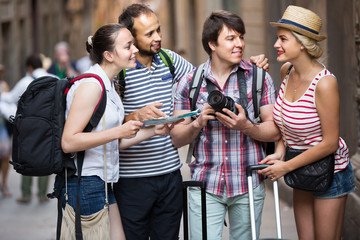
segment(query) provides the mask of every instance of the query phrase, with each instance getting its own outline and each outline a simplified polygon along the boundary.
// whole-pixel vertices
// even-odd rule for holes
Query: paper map
[[[159,117],[161,118],[146,120],[140,122],[142,122],[146,125],[144,126],[149,126],[161,124],[170,123],[178,121],[184,118],[192,116],[198,114],[198,112],[200,111],[197,110],[187,113],[174,116],[168,117]]]

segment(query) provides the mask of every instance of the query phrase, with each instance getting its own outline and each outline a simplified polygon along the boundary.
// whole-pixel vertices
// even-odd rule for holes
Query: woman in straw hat
[[[319,33],[322,23],[320,17],[311,11],[297,6],[289,6],[279,21],[270,23],[273,27],[277,27],[277,39],[274,45],[278,54],[277,61],[286,63],[281,67],[281,78],[284,79],[273,111],[274,120],[282,132],[282,138],[276,148],[276,152],[259,163],[274,164],[259,172],[267,176],[273,181],[296,169],[319,160],[331,154],[335,155],[335,164],[333,180],[329,188],[324,192],[315,192],[293,189],[294,213],[299,239],[341,239],[344,213],[347,196],[354,188],[354,175],[349,159],[349,152],[345,142],[339,136],[339,110],[340,104],[337,81],[334,75],[329,72],[317,59],[323,54],[318,42],[327,38]],[[286,162],[284,162],[286,146],[294,149],[305,150],[300,154]]]

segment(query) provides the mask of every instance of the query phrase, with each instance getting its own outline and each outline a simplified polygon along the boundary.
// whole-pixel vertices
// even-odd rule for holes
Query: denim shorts
[[[105,204],[105,183],[100,177],[96,176],[81,176],[79,196],[80,198],[80,215],[90,215],[99,211],[103,209]],[[69,178],[67,183],[68,203],[71,206],[75,209],[76,205],[77,187],[77,176]],[[108,183],[108,200],[109,204],[116,203],[115,197],[110,183]],[[61,194],[63,201],[63,209],[65,206],[65,185],[62,189]],[[57,188],[60,176],[57,176],[55,182],[55,188]]]
[[[313,195],[315,198],[322,199],[333,199],[342,197],[348,194],[353,191],[355,190],[354,175],[353,171],[350,161],[347,167],[347,168],[334,174],[332,183],[326,192],[314,192]]]

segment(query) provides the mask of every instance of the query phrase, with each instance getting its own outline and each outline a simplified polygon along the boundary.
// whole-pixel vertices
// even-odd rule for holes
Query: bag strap
[[[203,63],[196,68],[194,72],[193,77],[190,83],[189,88],[189,98],[191,110],[192,111],[196,110],[196,101],[198,97],[201,88],[202,82],[204,69],[205,63]]]
[[[285,131],[284,127],[283,112],[283,105],[286,93],[287,86],[290,73],[291,69],[292,69],[293,65],[292,65],[288,68],[285,79],[284,88],[281,104],[280,114],[281,122],[281,129],[285,146],[289,145],[287,143]]]
[[[99,101],[94,110],[93,114],[90,119],[90,120],[85,129],[84,132],[89,131],[90,131],[97,126],[105,111],[107,98],[106,95],[106,91],[105,86],[102,80],[98,75],[94,74],[83,74],[76,77],[74,78],[69,80],[70,86],[70,87],[65,90],[65,95],[70,89],[70,88],[75,82],[80,80],[84,78],[95,78],[100,84],[102,88],[101,96],[100,97]]]
[[[203,63],[196,68],[194,72],[193,77],[190,83],[189,88],[189,98],[191,110],[192,111],[196,110],[196,101],[198,97],[201,88],[202,82],[203,74],[205,63]],[[195,139],[195,140],[190,143],[189,146],[186,159],[186,163],[189,164],[191,161],[193,155],[195,144],[199,139],[200,137],[200,132]]]
[[[245,72],[242,68],[238,67],[237,74],[237,78],[239,91],[240,97],[240,104],[243,108],[246,114],[246,116],[248,116],[247,111],[248,100],[247,93],[247,88],[245,76]]]
[[[103,207],[107,208],[109,206],[108,197],[108,189],[107,182],[108,184],[107,177],[107,159],[106,142],[103,146],[104,154],[104,170],[105,186],[105,206]],[[106,130],[105,118],[105,114],[104,112],[103,119],[103,131]]]
[[[158,53],[160,57],[163,61],[166,66],[168,67],[173,78],[173,81],[175,78],[175,68],[173,64],[173,60],[169,53],[165,50],[166,49],[161,48],[159,53]]]
[[[254,122],[256,123],[260,123],[261,121],[260,110],[260,103],[262,95],[264,82],[265,80],[265,70],[261,69],[263,68],[258,68],[257,66],[253,64],[252,66],[253,68],[253,75],[252,90],[252,94],[254,109]]]
[[[83,132],[90,132],[93,128],[97,126],[105,111],[107,98],[105,86],[102,80],[98,75],[94,74],[83,74],[69,80],[70,86],[65,90],[64,94],[67,94],[70,88],[75,82],[84,78],[94,78],[98,80],[102,88],[102,92],[99,101],[94,110],[89,122],[85,128]],[[84,159],[85,151],[81,151],[76,153],[78,165],[77,168],[78,173],[77,190],[77,194],[75,214],[75,234],[77,240],[81,240],[83,239],[81,226],[80,207],[79,189],[82,170],[83,163]],[[64,184],[67,188],[67,167],[65,170],[65,178],[61,177],[57,191],[51,194],[51,197],[58,197],[58,212],[57,229],[57,233],[56,240],[60,239],[61,228],[62,214],[62,198],[60,194]],[[65,197],[67,202],[67,189]]]

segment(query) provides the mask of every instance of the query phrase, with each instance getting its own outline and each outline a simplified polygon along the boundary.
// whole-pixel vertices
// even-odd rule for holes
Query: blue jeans
[[[354,191],[355,187],[354,178],[354,174],[351,163],[349,161],[349,164],[346,169],[343,170],[334,174],[332,182],[330,186],[327,190],[326,192],[314,192],[313,195],[315,198],[322,199],[331,199],[343,197],[353,191]]]
[[[206,202],[207,210],[206,208],[207,220],[207,232],[208,240],[222,240],[222,235],[223,227],[226,211],[228,211],[230,232],[230,240],[252,239],[250,217],[249,198],[248,193],[233,197],[228,198],[226,195],[226,190],[225,188],[223,196],[218,196],[210,193],[206,193]],[[202,240],[201,200],[201,190],[195,187],[189,188],[189,207],[190,229],[190,240]],[[254,189],[255,215],[257,234],[259,236],[261,221],[261,217],[264,201],[266,194],[264,185],[263,183]]]
[[[79,196],[80,198],[80,214],[85,216],[90,215],[99,211],[103,209],[105,204],[105,182],[97,176],[81,176]],[[68,204],[74,209],[76,209],[77,185],[78,178],[75,176],[69,178],[67,184]],[[108,183],[108,200],[109,204],[116,203],[115,197],[113,193],[112,188],[110,183]],[[63,200],[63,209],[65,206],[65,193],[66,189],[64,185],[61,191],[61,195]],[[60,176],[56,176],[55,184],[55,188],[57,188],[59,181]]]

